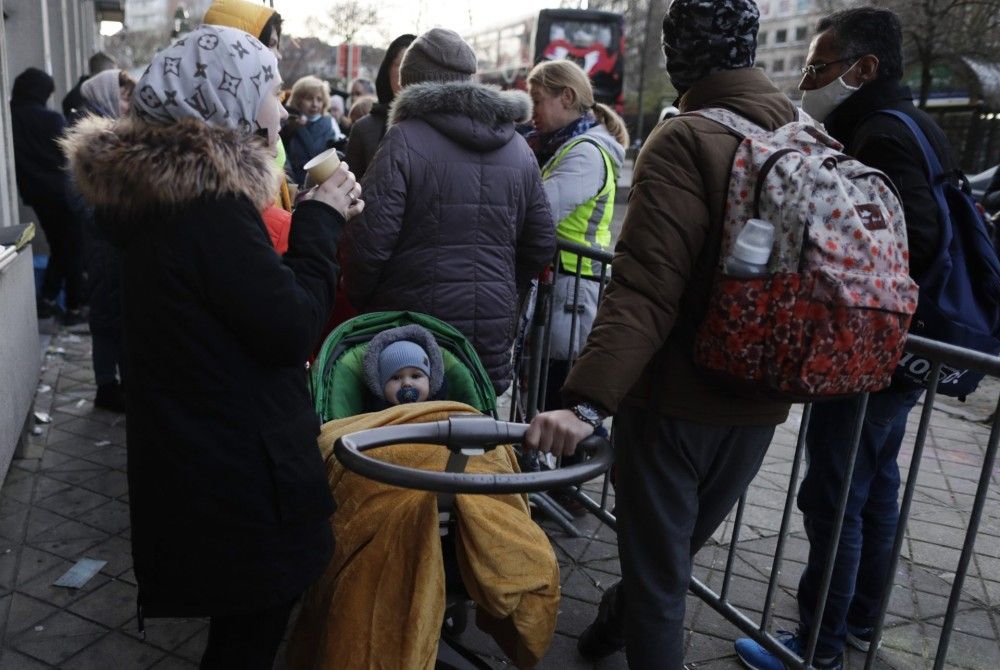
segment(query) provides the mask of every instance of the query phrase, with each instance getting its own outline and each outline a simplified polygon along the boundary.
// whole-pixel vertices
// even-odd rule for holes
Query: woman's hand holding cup
[[[312,190],[311,197],[331,206],[349,220],[364,210],[364,201],[360,199],[362,187],[357,182],[353,173],[349,171],[347,164],[340,161],[335,150],[331,149],[308,162],[305,166],[312,181],[320,184]]]

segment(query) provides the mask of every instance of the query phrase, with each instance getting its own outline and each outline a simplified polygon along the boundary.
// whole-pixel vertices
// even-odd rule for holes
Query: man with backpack
[[[683,659],[685,597],[692,572],[692,557],[717,528],[756,474],[777,425],[786,420],[790,404],[747,395],[713,380],[694,367],[694,333],[705,316],[717,271],[731,170],[740,139],[719,123],[687,112],[710,107],[728,108],[770,132],[796,119],[796,109],[754,64],[759,12],[753,0],[673,0],[662,23],[667,73],[681,96],[677,104],[682,114],[660,124],[646,141],[636,163],[628,208],[612,266],[611,279],[585,347],[562,389],[567,409],[540,414],[532,423],[525,440],[529,447],[568,454],[610,414],[615,414],[616,498],[622,581],[604,594],[596,619],[579,639],[579,653],[592,660],[625,648],[631,668],[681,668]]]
[[[852,480],[826,607],[820,623],[813,667],[841,669],[845,642],[866,652],[872,640],[883,589],[891,588],[890,559],[899,513],[897,499],[901,475],[896,460],[906,430],[907,418],[922,393],[921,387],[896,383],[887,389],[870,395],[853,473],[847,469],[859,401],[851,399],[815,403],[807,431],[808,469],[797,496],[810,546],[808,562],[800,581],[798,595],[800,626],[796,632],[779,634],[779,641],[800,655],[806,650],[830,545],[837,540],[834,529],[840,495],[846,480]],[[820,20],[808,54],[799,88],[803,91],[802,108],[844,145],[846,154],[885,173],[896,187],[905,212],[910,275],[919,282],[939,252],[943,222],[925,166],[920,142],[904,121],[885,110],[900,112],[916,123],[947,172],[955,168],[945,136],[928,115],[913,106],[911,91],[900,83],[903,72],[901,23],[895,14],[886,9],[865,7],[841,11]],[[736,652],[745,666],[758,670],[783,670],[784,664],[754,641],[746,638],[736,641]]]

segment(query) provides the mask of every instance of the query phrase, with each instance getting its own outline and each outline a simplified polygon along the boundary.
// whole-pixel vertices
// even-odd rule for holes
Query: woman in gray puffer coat
[[[403,89],[390,110],[389,129],[363,180],[367,206],[364,214],[348,223],[342,237],[344,286],[353,305],[364,312],[401,309],[425,313],[452,324],[470,339],[499,393],[509,386],[512,368],[510,350],[515,334],[519,294],[552,257],[555,241],[554,227],[534,155],[513,125],[531,115],[530,99],[522,92],[505,92],[471,82],[477,63],[473,49],[451,30],[433,29],[418,38],[407,51],[399,70]]]

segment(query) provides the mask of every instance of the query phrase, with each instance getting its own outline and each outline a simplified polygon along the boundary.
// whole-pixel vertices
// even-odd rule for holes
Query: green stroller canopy
[[[364,378],[363,358],[368,344],[373,337],[384,330],[414,324],[424,327],[434,335],[442,354],[448,399],[465,403],[490,416],[496,416],[496,398],[492,383],[473,347],[457,329],[437,319],[417,312],[394,311],[363,314],[341,324],[327,337],[312,367],[311,378],[315,408],[323,422],[353,416],[365,412],[366,384]]]

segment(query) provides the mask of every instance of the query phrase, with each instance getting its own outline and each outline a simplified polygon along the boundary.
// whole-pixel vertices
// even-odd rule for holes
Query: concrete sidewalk
[[[131,569],[123,419],[92,407],[94,387],[90,361],[90,337],[61,333],[52,338],[36,401],[36,409],[51,414],[52,424],[44,425],[24,458],[15,461],[0,491],[0,668],[195,668],[208,633],[205,620],[147,620],[147,641],[140,640],[136,629],[134,576]],[[943,405],[934,415],[886,630],[881,668],[930,668],[982,460],[989,428],[975,420],[989,416],[999,388],[993,383],[966,406]],[[563,598],[555,638],[541,668],[625,668],[624,655],[618,654],[592,667],[576,655],[575,639],[593,617],[602,591],[619,578],[614,534],[590,517],[579,523],[586,536],[572,539],[548,522],[544,522],[562,567]],[[779,428],[764,465],[751,487],[730,598],[752,616],[759,616],[789,476],[799,413]],[[976,554],[967,578],[947,667],[995,669],[1000,665],[1000,491],[995,471]],[[695,598],[689,597],[686,663],[693,667],[738,667],[731,646],[738,631]],[[799,517],[795,517],[775,607],[775,627],[792,627],[795,617],[794,593],[807,551]],[[716,590],[721,583],[730,521],[696,558],[698,576]],[[78,591],[51,585],[82,557],[108,561],[104,569]],[[471,625],[463,639],[496,668],[508,667],[496,645]],[[902,460],[907,465],[918,415],[915,411]],[[851,652],[847,667],[861,668],[863,659]]]

